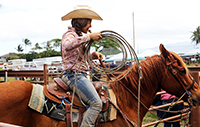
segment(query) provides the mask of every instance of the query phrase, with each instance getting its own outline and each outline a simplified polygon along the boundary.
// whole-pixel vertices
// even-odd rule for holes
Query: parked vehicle
[[[26,62],[21,69],[22,70],[43,70],[44,66],[43,68],[43,63],[39,61],[35,62],[31,62],[33,61],[29,62]],[[44,79],[40,78],[35,78],[31,77],[30,78],[33,82],[33,80],[40,81]],[[25,80],[27,77],[24,77]]]
[[[55,66],[50,66],[48,69],[48,73],[58,73],[58,68]]]
[[[43,70],[43,63],[38,61],[39,62],[26,62],[23,66],[21,70]]]

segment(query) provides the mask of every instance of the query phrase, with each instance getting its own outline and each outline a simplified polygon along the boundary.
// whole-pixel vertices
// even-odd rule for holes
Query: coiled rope
[[[107,75],[115,73],[115,72],[120,70],[125,64],[128,60],[127,61],[128,57],[129,56],[131,62],[136,62],[139,67],[140,67],[138,58],[134,50],[128,42],[119,34],[113,31],[107,30],[103,30],[105,31],[101,31],[103,39],[104,38],[106,38],[112,41],[117,44],[120,48],[123,55],[121,62],[115,67],[113,68],[103,68],[96,65],[97,64],[93,62],[89,56],[90,56],[90,47],[91,49],[92,42],[91,42],[87,44],[87,48],[85,52],[86,52],[87,57],[87,61],[91,68],[92,69],[97,72],[101,74],[102,75]],[[125,75],[118,79],[114,81],[106,81],[99,79],[100,81],[108,83],[115,82],[116,82],[120,80],[126,76],[130,71],[131,67],[133,64],[130,65],[129,69]],[[129,51],[130,54],[131,55],[129,55],[128,54]],[[139,72],[141,71],[139,68]],[[100,40],[99,43],[101,43]],[[127,49],[128,51],[127,53]]]
[[[121,69],[125,64],[128,60],[127,61],[128,55],[127,50],[129,51],[131,59],[130,60],[131,62],[135,62],[138,66],[139,67],[138,72],[139,76],[138,87],[138,127],[140,124],[139,125],[140,111],[140,87],[142,76],[142,68],[140,66],[138,58],[134,50],[130,44],[119,34],[113,31],[109,30],[103,30],[105,31],[101,31],[103,39],[104,38],[105,38],[109,39],[119,45],[120,48],[122,52],[123,56],[123,57],[121,61],[117,66],[118,67],[110,68],[104,68],[97,66],[94,63],[89,56],[90,56],[90,50],[92,43],[92,41],[91,40],[88,44],[85,52],[87,56],[87,61],[91,68],[92,69],[97,72],[98,72],[102,75],[105,75],[112,74],[117,71]],[[99,79],[100,81],[108,83],[120,81],[122,79],[130,72],[132,64],[131,65],[125,75],[124,74],[121,78],[114,80],[116,81],[106,81]],[[99,43],[101,43],[100,40]]]

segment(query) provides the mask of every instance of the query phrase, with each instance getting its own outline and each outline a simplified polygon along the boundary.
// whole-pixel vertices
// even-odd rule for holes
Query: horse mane
[[[142,75],[143,79],[141,80],[142,84],[141,88],[148,88],[152,85],[149,84],[156,81],[153,81],[153,79],[156,79],[152,77],[154,76],[158,77],[160,75],[159,71],[156,71],[155,68],[161,68],[163,67],[163,64],[161,64],[161,59],[159,55],[155,55],[151,57],[148,57],[140,62],[140,65],[142,69]],[[135,88],[137,89],[139,76],[138,71],[138,66],[135,62],[131,69],[129,73],[126,77],[122,79],[122,81],[111,83],[110,85],[113,89],[117,89],[119,88],[114,86],[119,85],[122,83],[120,82],[122,82],[126,84],[130,85]],[[118,78],[118,79],[123,76],[125,75],[128,70],[125,70]],[[161,65],[162,67],[160,67]]]
[[[141,86],[140,88],[143,93],[147,93],[149,94],[147,90],[150,89],[152,89],[152,85],[160,83],[155,79],[161,76],[160,71],[158,71],[154,68],[158,68],[163,69],[163,65],[165,64],[161,64],[162,61],[160,56],[159,55],[155,55],[151,57],[148,57],[140,62],[140,65],[142,69],[142,75]],[[122,84],[122,83],[133,93],[137,96],[138,88],[138,81],[139,77],[138,70],[138,66],[135,62],[134,64],[131,68],[130,72],[121,80],[117,82],[111,83],[109,85],[115,93],[115,94],[119,94],[119,96],[120,100],[124,100],[124,98],[132,100],[133,99],[134,99],[132,95],[131,94],[127,94],[127,90]],[[134,105],[129,101],[125,101],[127,102],[123,102],[124,106],[130,106]],[[127,68],[127,70],[123,72],[119,77],[118,75],[118,79],[123,76],[125,75],[128,70]]]

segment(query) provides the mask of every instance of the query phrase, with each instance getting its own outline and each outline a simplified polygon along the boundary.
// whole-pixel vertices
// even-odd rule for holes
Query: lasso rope
[[[134,50],[130,44],[119,34],[113,31],[107,30],[103,30],[105,31],[101,31],[103,39],[104,38],[105,38],[109,39],[119,45],[120,48],[122,52],[123,56],[122,60],[121,60],[120,64],[117,65],[117,67],[111,68],[103,68],[96,66],[89,56],[90,56],[90,48],[92,44],[92,42],[91,42],[88,44],[85,52],[87,56],[87,61],[91,68],[92,69],[97,72],[98,72],[103,75],[113,74],[115,72],[121,69],[123,66],[127,61],[128,56],[127,54],[127,50],[129,51],[131,59],[130,58],[131,64],[134,60],[138,66],[139,67],[138,72],[139,76],[138,87],[138,127],[140,124],[139,125],[140,111],[140,86],[142,77],[142,73],[138,58]],[[106,81],[99,79],[100,81],[108,83],[120,81],[122,79],[130,72],[132,64],[131,65],[128,71],[120,78],[114,81]],[[100,41],[99,43],[101,43]]]
[[[123,56],[122,60],[121,61],[116,67],[112,68],[106,68],[98,67],[92,60],[89,56],[90,56],[90,50],[92,43],[93,42],[88,43],[87,46],[86,53],[88,57],[87,56],[87,61],[91,68],[92,69],[97,72],[101,74],[101,75],[105,75],[112,74],[117,71],[121,69],[128,60],[127,61],[128,55],[127,50],[129,51],[131,59],[129,60],[132,62],[136,62],[140,69],[138,57],[137,56],[134,50],[131,46],[122,36],[117,33],[113,31],[107,30],[103,30],[105,31],[101,31],[103,39],[104,38],[106,38],[112,41],[117,44],[120,48],[122,52]],[[115,82],[119,81],[127,75],[130,71],[132,64],[131,65],[129,68],[129,69],[125,75],[118,79],[114,81],[106,81],[99,79],[100,81],[108,83]],[[140,72],[142,70],[139,70],[139,71]],[[100,40],[99,43],[101,43]]]

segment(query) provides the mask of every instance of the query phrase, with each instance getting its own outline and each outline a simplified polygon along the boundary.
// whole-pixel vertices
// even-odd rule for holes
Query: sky
[[[136,50],[152,48],[156,46],[158,47],[160,43],[164,44],[172,44],[180,42],[188,42],[188,44],[192,44],[190,39],[192,32],[200,25],[199,6],[199,0],[72,0],[4,0],[0,0],[0,42],[1,46],[0,51],[0,56],[12,52],[17,52],[16,48],[20,44],[24,44],[22,40],[28,38],[32,42],[32,46],[27,48],[27,52],[37,43],[41,44],[55,38],[62,38],[63,33],[67,31],[68,26],[72,25],[70,21],[62,21],[61,17],[73,10],[75,5],[88,5],[103,18],[103,21],[93,20],[91,31],[93,32],[97,32],[105,30],[111,30],[116,32],[123,36],[132,46],[135,39],[135,45]]]

